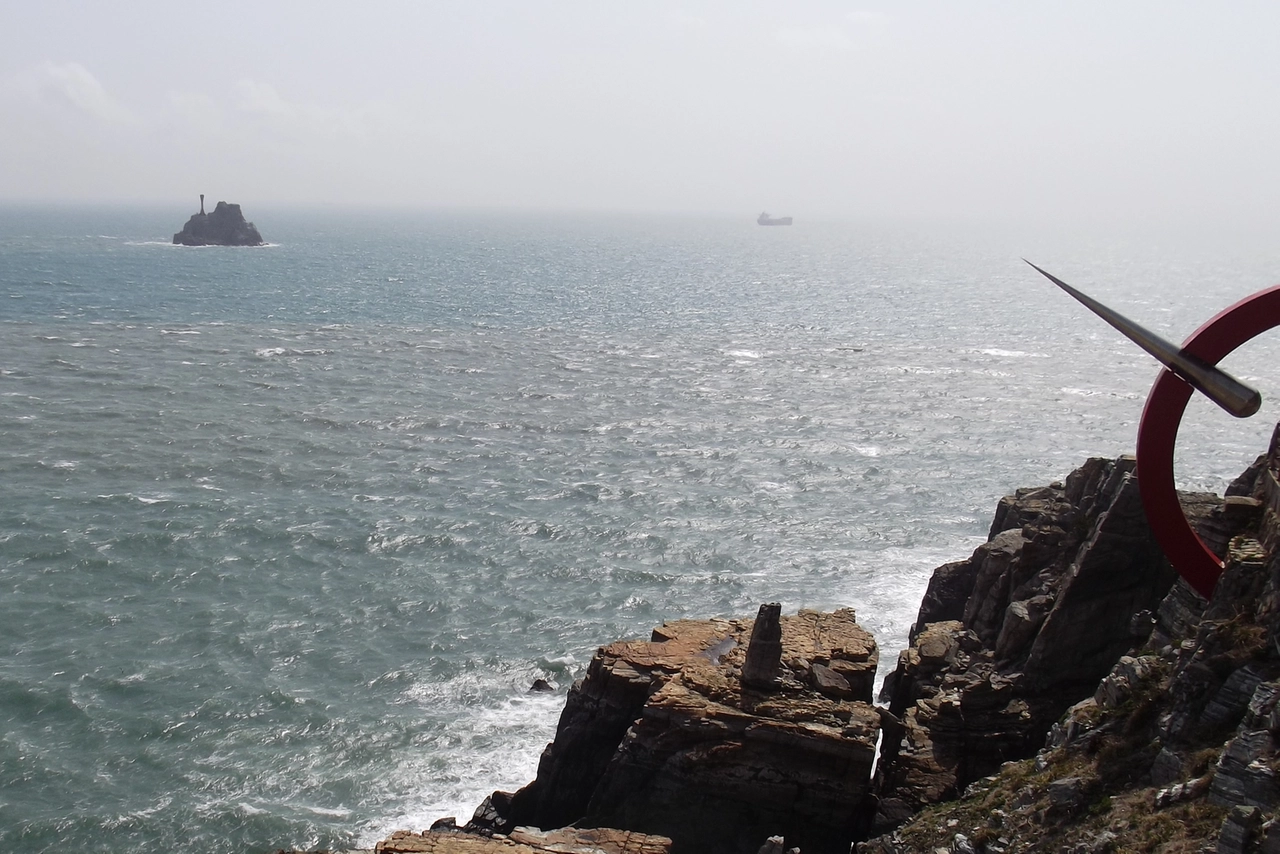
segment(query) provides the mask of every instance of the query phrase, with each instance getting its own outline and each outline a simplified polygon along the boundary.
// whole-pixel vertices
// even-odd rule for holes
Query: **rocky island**
[[[205,214],[204,205],[204,195],[200,194],[200,211],[189,218],[182,230],[173,236],[172,244],[191,246],[261,246],[265,243],[254,224],[246,221],[239,205],[219,201],[212,213]]]
[[[1280,427],[1269,449],[1228,488],[1226,496],[1182,494],[1187,519],[1227,566],[1210,601],[1202,598],[1171,569],[1145,523],[1132,457],[1089,460],[1062,482],[1019,491],[1000,500],[988,539],[970,558],[935,569],[906,649],[872,705],[878,647],[850,610],[782,615],[777,605],[763,605],[755,619],[683,620],[662,625],[648,638],[603,646],[568,695],[555,737],[541,757],[536,779],[516,793],[494,792],[464,826],[449,817],[420,832],[400,831],[376,846],[382,854],[418,852],[632,854],[857,854],[1159,851],[1239,854],[1280,850]]]

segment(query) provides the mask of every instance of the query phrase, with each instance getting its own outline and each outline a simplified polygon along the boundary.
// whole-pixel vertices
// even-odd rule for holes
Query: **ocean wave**
[[[1002,357],[1019,358],[1050,358],[1050,354],[995,348],[984,348],[970,351],[983,355]]]
[[[331,355],[333,351],[321,348],[300,349],[276,346],[278,347],[257,348],[253,352],[258,358],[267,359],[285,356],[316,356]]]

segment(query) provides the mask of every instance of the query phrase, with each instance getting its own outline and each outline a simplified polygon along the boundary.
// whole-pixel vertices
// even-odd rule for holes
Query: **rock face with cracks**
[[[1150,613],[1135,615],[1133,645],[1112,665],[1089,694],[1078,699],[1051,725],[1046,739],[1031,758],[1009,763],[954,792],[955,800],[932,803],[893,831],[858,844],[858,852],[884,854],[942,850],[995,854],[1042,851],[1270,852],[1280,850],[1280,580],[1280,445],[1274,435],[1270,450],[1228,488],[1226,498],[1206,514],[1210,501],[1183,501],[1202,538],[1224,557],[1225,569],[1207,603],[1179,579]],[[940,623],[925,628],[918,637],[954,637],[956,627]],[[933,670],[934,676],[957,664],[943,664]]]
[[[554,740],[542,755],[536,781],[510,797],[498,792],[479,812],[483,826],[501,832],[516,825],[618,827],[671,837],[673,854],[726,854],[757,849],[773,834],[809,853],[846,851],[860,817],[874,759],[880,716],[870,702],[878,654],[874,639],[857,624],[851,609],[828,613],[806,611],[779,618],[780,652],[776,679],[765,689],[742,683],[754,620],[677,621],[655,630],[650,641],[619,642],[598,650],[585,677],[572,687]]]
[[[989,538],[968,561],[949,564],[935,572],[912,632],[912,647],[902,654],[884,692],[896,725],[896,738],[885,742],[876,783],[877,807],[874,830],[889,830],[927,804],[957,796],[969,784],[995,772],[1003,763],[1031,756],[1042,745],[1046,731],[1072,705],[1091,694],[1121,656],[1151,633],[1153,613],[1177,578],[1147,527],[1131,456],[1112,460],[1092,458],[1060,484],[1021,490],[1000,500]],[[1204,518],[1216,502],[1189,496]]]

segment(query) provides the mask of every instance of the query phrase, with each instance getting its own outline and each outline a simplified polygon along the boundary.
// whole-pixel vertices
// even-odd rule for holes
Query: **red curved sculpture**
[[[1191,386],[1167,368],[1159,374],[1146,401],[1139,428],[1137,442],[1137,469],[1141,494],[1148,521],[1162,549],[1180,575],[1202,596],[1209,599],[1223,570],[1223,562],[1207,548],[1191,527],[1179,503],[1174,481],[1174,448],[1180,422],[1193,391]],[[1265,331],[1280,325],[1280,284],[1247,297],[1219,313],[1196,330],[1182,345],[1184,351],[1214,365],[1238,347]]]

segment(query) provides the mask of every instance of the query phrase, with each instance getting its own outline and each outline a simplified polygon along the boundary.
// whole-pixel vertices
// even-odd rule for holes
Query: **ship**
[[[767,212],[762,212],[757,219],[758,224],[764,226],[791,226],[793,219],[789,216],[773,218]]]

